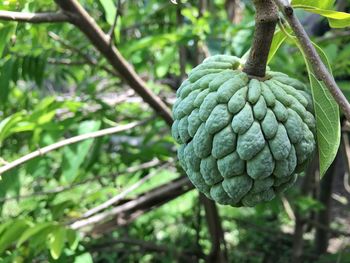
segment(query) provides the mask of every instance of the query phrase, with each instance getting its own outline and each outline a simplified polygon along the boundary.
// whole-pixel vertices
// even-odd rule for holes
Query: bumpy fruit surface
[[[314,152],[315,146],[314,130],[315,126],[315,120],[312,112],[312,100],[302,83],[282,73],[268,71],[265,80],[250,79],[241,69],[240,58],[223,55],[216,55],[208,58],[190,72],[188,79],[183,82],[176,95],[177,99],[173,108],[174,123],[172,127],[172,135],[180,145],[178,152],[178,157],[181,165],[186,172],[193,185],[208,197],[221,204],[226,204],[234,206],[253,206],[261,202],[268,201],[274,198],[276,194],[284,191],[294,183],[298,172],[302,170]]]

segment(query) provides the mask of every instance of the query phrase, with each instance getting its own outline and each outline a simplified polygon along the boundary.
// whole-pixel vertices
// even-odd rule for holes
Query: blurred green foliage
[[[68,146],[35,159],[2,175],[0,183],[0,262],[186,262],[193,257],[203,262],[203,255],[210,252],[211,244],[204,213],[195,190],[139,217],[127,226],[113,229],[102,235],[85,235],[83,231],[74,231],[68,225],[81,217],[87,210],[100,204],[129,187],[151,172],[158,174],[126,197],[128,200],[182,175],[176,168],[174,141],[165,122],[158,117],[128,131]],[[37,25],[9,22],[0,22],[0,162],[9,162],[39,148],[69,137],[152,117],[155,113],[119,78],[109,74],[103,69],[109,64],[76,28],[66,23]],[[197,46],[205,46],[210,54],[225,53],[241,57],[249,50],[254,24],[253,9],[249,1],[242,1],[241,22],[234,24],[229,21],[223,0],[210,1],[209,8],[200,14],[197,1],[187,0],[176,6],[169,1],[148,0],[140,1],[122,1],[123,8],[114,30],[114,43],[152,90],[171,105],[174,98],[173,86],[166,83],[180,81],[179,46],[186,46],[186,72],[196,65]],[[252,208],[219,207],[226,239],[230,262],[289,262],[291,251],[293,221],[288,216],[280,199]],[[349,35],[343,34],[341,30],[332,30],[325,35],[314,39],[326,53],[332,66],[334,75],[350,99]],[[287,41],[276,52],[269,65],[271,69],[280,71],[308,82],[307,71],[302,57],[292,42]],[[104,0],[97,1],[85,0],[81,2],[106,33],[114,22],[115,8],[114,1]],[[0,2],[0,10],[39,12],[59,10],[53,1],[10,1]],[[297,187],[286,196],[293,207],[299,207],[304,211],[315,211],[322,209],[322,205],[310,197],[301,196]],[[147,167],[131,172],[127,170],[155,159],[168,165],[160,167]],[[332,262],[340,255],[331,255],[319,262]],[[340,254],[345,263],[350,256],[349,250]],[[312,262],[314,256],[311,249],[306,262]],[[54,40],[48,33],[58,35],[62,41]],[[178,22],[179,11],[184,21]],[[143,240],[142,245],[132,240]]]

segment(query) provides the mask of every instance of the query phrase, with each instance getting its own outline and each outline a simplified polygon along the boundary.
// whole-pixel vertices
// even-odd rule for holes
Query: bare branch
[[[310,64],[317,79],[324,82],[324,83],[340,107],[346,118],[350,121],[350,105],[343,93],[336,83],[332,75],[328,71],[312,43],[305,30],[296,16],[295,17],[294,11],[290,4],[286,1],[278,0],[273,0],[278,6],[284,15],[289,24],[298,40]]]
[[[85,134],[66,139],[48,146],[42,148],[38,150],[28,154],[20,158],[1,167],[0,168],[0,175],[7,171],[8,171],[22,164],[40,156],[42,156],[52,151],[62,147],[82,141],[89,139],[95,138],[111,134],[120,133],[118,132],[126,131],[133,128],[144,124],[149,120],[145,120],[145,121],[129,123],[129,124],[119,126],[105,129],[98,131]]]
[[[148,89],[146,84],[137,74],[133,68],[128,62],[120,53],[114,45],[111,46],[109,40],[109,36],[104,33],[94,20],[79,3],[78,1],[74,0],[54,0],[70,18],[72,23],[78,27],[87,37],[95,47],[96,49],[100,51],[103,55],[111,64],[114,68],[133,89],[166,121],[168,125],[171,125],[173,121],[171,112],[167,106],[158,96]]]
[[[98,175],[80,182],[75,183],[67,186],[59,186],[53,189],[52,189],[45,191],[41,191],[35,192],[28,194],[12,196],[8,197],[0,198],[0,203],[6,202],[6,201],[22,199],[29,198],[37,196],[41,196],[61,193],[70,190],[87,183],[102,179],[105,176],[100,176]],[[167,163],[173,163],[173,159],[170,159],[166,162],[162,162],[158,159],[153,159],[153,160],[134,166],[126,168],[124,171],[118,172],[120,173],[110,175],[111,178],[114,179],[118,177],[123,175],[132,174],[139,171],[156,167],[160,165],[164,165]]]
[[[86,61],[73,61],[70,59],[62,59],[48,58],[47,61],[50,64],[59,65],[74,66],[78,66],[85,65],[86,63]]]
[[[86,63],[93,66],[97,66],[109,73],[109,74],[120,77],[118,73],[114,70],[108,67],[103,65],[99,65],[97,60],[93,58],[86,54],[78,48],[73,45],[72,45],[67,41],[63,39],[59,36],[56,34],[52,32],[49,32],[48,35],[54,40],[58,42],[64,46],[65,47],[71,50],[76,53],[85,60]]]
[[[144,194],[142,194],[137,198],[133,200],[127,202],[113,208],[109,210],[95,215],[85,219],[79,220],[74,222],[69,226],[73,229],[78,229],[92,225],[96,224],[100,224],[114,216],[123,214],[127,213],[129,214],[136,213],[140,210],[145,210],[144,206],[150,209],[156,205],[162,204],[177,197],[190,190],[194,188],[193,187],[188,178],[184,176],[178,179],[172,181],[164,185],[158,187]]]
[[[146,176],[139,180],[134,184],[117,195],[113,197],[105,202],[85,212],[82,218],[86,218],[91,216],[115,204],[122,200],[124,198],[133,191],[135,190],[145,183],[151,178],[157,174],[158,174],[159,170],[161,167],[158,169],[150,173]]]
[[[61,12],[57,12],[33,13],[24,13],[20,12],[6,11],[0,10],[0,20],[10,21],[14,21],[32,23],[43,23],[64,22],[68,22],[70,21],[70,17],[65,14]]]

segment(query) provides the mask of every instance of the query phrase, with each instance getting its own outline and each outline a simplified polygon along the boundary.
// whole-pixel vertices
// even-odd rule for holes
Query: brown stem
[[[266,68],[268,57],[276,25],[278,21],[278,13],[276,5],[274,4],[272,0],[253,0],[256,9],[255,24],[255,29],[252,46],[250,52],[248,59],[243,70],[244,72],[253,77],[264,77],[265,75]]]

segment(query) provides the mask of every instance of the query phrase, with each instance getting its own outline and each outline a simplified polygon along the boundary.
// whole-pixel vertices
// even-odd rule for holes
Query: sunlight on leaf
[[[288,37],[283,33],[285,32],[280,31],[276,31],[274,35],[270,50],[268,58],[268,63],[270,62],[276,53],[279,48],[285,40]]]
[[[350,25],[350,15],[349,13],[341,12],[330,10],[318,8],[312,6],[306,5],[296,5],[293,7],[297,8],[301,8],[305,10],[306,11],[318,14],[327,18],[329,23],[330,27],[335,28],[340,28],[349,27]]]
[[[307,5],[309,6],[318,8],[323,9],[327,9],[332,8],[335,2],[335,0],[293,0],[292,3],[292,4],[295,8],[296,5]]]

